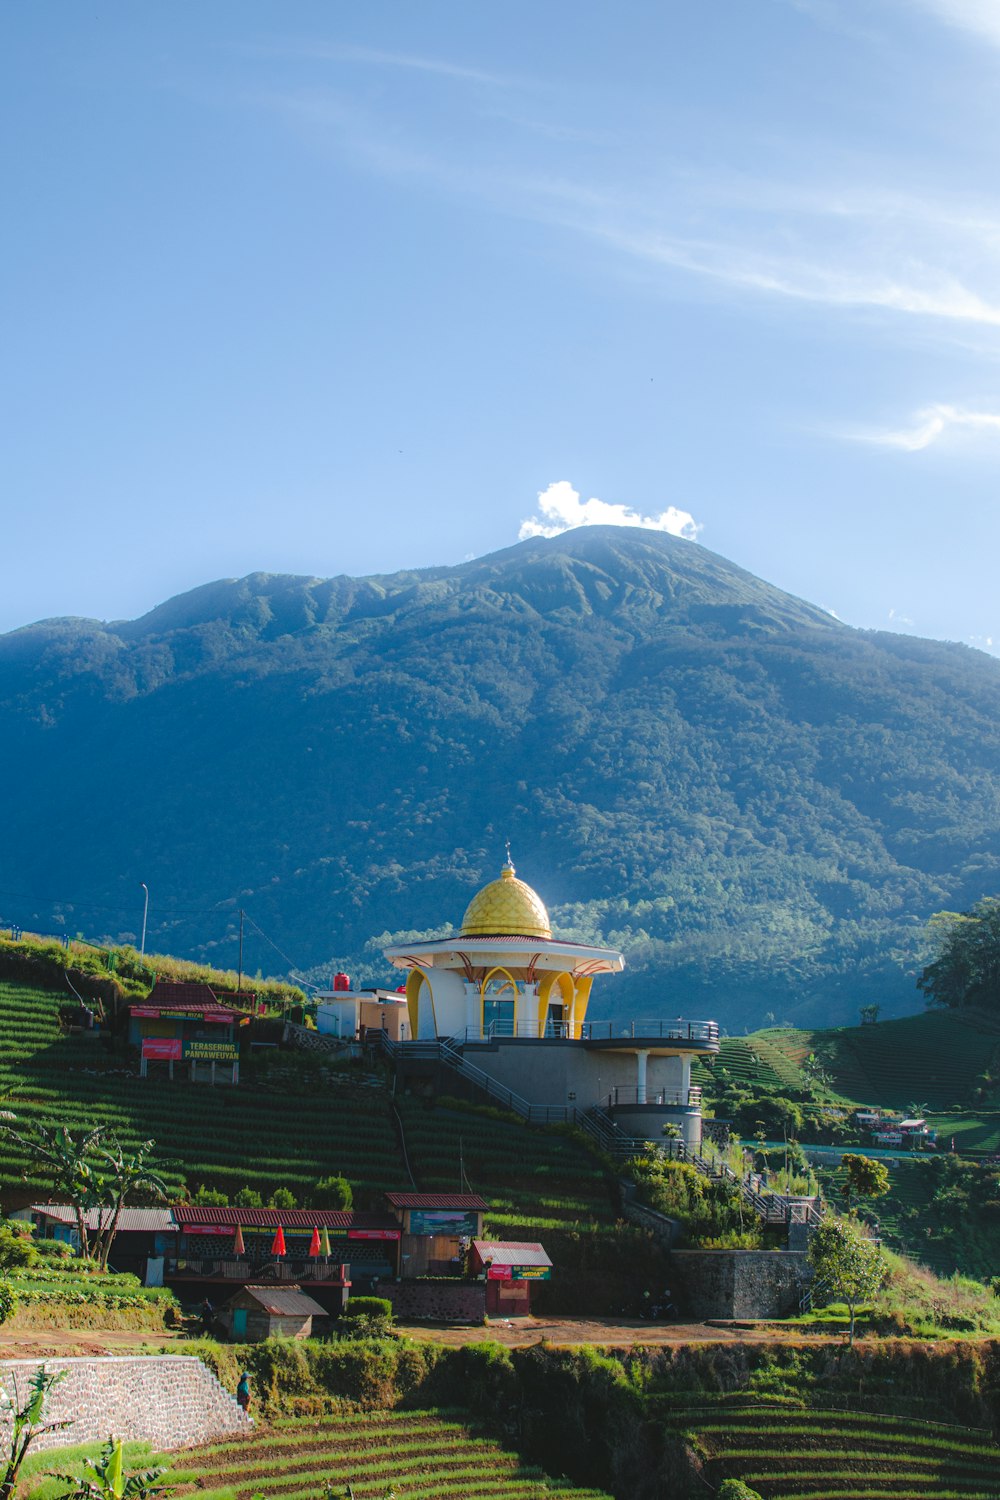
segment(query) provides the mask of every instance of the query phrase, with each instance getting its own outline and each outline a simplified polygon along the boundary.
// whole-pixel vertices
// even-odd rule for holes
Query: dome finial
[[[502,868],[501,873],[504,878],[510,878],[514,876],[516,872],[512,861],[510,841],[505,840],[506,860]]]

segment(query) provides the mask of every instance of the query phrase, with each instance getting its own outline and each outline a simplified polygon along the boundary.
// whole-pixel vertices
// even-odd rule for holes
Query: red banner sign
[[[357,1229],[348,1230],[348,1238],[356,1240],[395,1241],[400,1238],[400,1230]]]
[[[182,1056],[182,1043],[181,1039],[159,1038],[147,1038],[142,1040],[142,1058],[152,1060],[180,1060]]]

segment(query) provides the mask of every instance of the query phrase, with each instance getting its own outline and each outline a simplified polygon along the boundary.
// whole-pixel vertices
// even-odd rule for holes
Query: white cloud
[[[584,501],[568,481],[559,481],[549,485],[538,497],[537,515],[523,521],[519,531],[519,540],[535,537],[554,537],[571,528],[589,525],[609,525],[648,528],[695,541],[701,527],[690,513],[671,506],[656,516],[643,516],[626,505],[606,502],[594,497]]]
[[[915,626],[915,621],[911,618],[897,612],[895,608],[890,608],[888,615],[889,621],[897,625],[911,628]]]
[[[953,428],[983,432],[1000,432],[1000,413],[964,409],[945,404],[935,404],[915,413],[913,426],[904,429],[855,434],[859,440],[913,452],[920,451],[930,446]]]
[[[920,4],[944,23],[967,32],[1000,47],[1000,7],[995,0],[919,0]]]

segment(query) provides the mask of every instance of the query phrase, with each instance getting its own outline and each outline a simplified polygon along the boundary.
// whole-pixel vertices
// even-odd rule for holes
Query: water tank
[[[345,973],[339,972],[334,975],[333,982],[333,991],[350,991],[351,987],[350,977]]]

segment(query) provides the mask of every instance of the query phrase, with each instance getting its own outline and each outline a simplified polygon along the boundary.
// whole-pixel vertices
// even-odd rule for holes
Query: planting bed
[[[345,1494],[349,1485],[357,1500],[381,1500],[388,1491],[411,1500],[476,1497],[480,1500],[540,1500],[555,1493],[583,1500],[607,1500],[602,1491],[577,1488],[565,1480],[553,1478],[493,1442],[475,1435],[459,1413],[391,1410],[374,1413],[283,1420],[248,1439],[190,1450],[183,1457],[184,1470],[197,1487],[197,1500],[207,1500],[221,1491],[240,1500],[259,1495],[284,1500],[312,1500],[330,1485],[334,1494]]]
[[[714,1489],[726,1477],[741,1478],[768,1500],[907,1500],[989,1500],[996,1495],[1000,1449],[984,1431],[877,1415],[862,1415],[839,1411],[756,1407],[739,1408],[709,1407],[672,1415],[669,1424],[682,1431],[705,1462],[705,1474]]]

